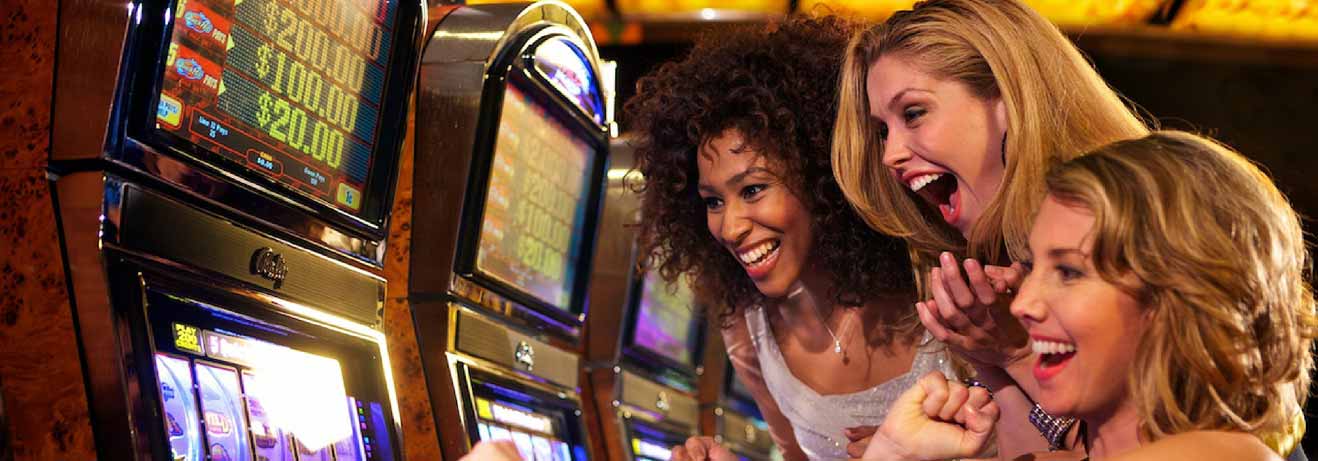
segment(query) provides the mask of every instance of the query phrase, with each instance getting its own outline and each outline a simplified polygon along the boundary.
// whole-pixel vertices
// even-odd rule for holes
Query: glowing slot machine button
[[[178,100],[166,94],[162,93],[160,103],[157,112],[157,120],[163,125],[172,130],[176,130],[180,127],[181,119],[182,103]]]
[[[355,210],[359,209],[360,207],[361,192],[357,189],[350,186],[345,183],[339,183],[336,196],[337,200],[339,203]]]

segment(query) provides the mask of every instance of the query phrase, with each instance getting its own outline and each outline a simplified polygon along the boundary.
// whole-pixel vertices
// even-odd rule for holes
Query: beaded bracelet
[[[1028,419],[1048,442],[1050,451],[1055,451],[1063,448],[1069,431],[1074,424],[1076,419],[1072,417],[1056,417],[1049,414],[1036,403],[1028,415]]]

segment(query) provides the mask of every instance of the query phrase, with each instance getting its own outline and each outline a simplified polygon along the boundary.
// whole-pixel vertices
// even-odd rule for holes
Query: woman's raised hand
[[[483,441],[476,444],[471,451],[465,456],[458,461],[521,461],[522,459],[514,443],[508,440],[500,440],[498,441]]]
[[[975,457],[986,451],[994,437],[994,429],[1000,410],[986,389],[979,387],[970,387],[948,380],[942,373],[934,371],[925,375],[894,402],[884,422],[873,436],[862,460],[901,461]]]
[[[703,436],[695,436],[688,439],[684,445],[675,446],[671,451],[670,461],[738,461],[738,457],[728,449],[714,441],[713,437]]]
[[[1010,363],[1029,355],[1027,338],[1019,324],[1009,314],[1006,309],[1024,278],[1024,268],[1017,262],[1008,267],[982,265],[976,260],[968,259],[959,265],[951,253],[945,252],[940,255],[940,265],[931,270],[927,281],[934,298],[916,303],[916,310],[923,324],[935,338],[949,345],[967,359],[980,364],[1004,368]]]

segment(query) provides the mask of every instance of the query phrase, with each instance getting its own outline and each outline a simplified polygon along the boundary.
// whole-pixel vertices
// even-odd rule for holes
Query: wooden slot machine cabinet
[[[479,440],[512,439],[527,460],[582,460],[590,458],[588,427],[582,418],[579,351],[587,303],[586,293],[612,122],[607,86],[602,80],[598,52],[585,24],[571,8],[559,1],[458,6],[437,24],[423,53],[418,90],[409,279],[409,299],[444,456],[455,460]]]
[[[718,442],[729,448],[742,460],[782,460],[782,454],[774,442],[751,394],[740,382],[727,355],[720,335],[714,334],[709,336],[703,360],[706,372],[702,377],[700,384],[701,420],[700,424],[702,435],[712,436]]]
[[[66,266],[94,448],[98,459],[198,461],[285,460],[402,460],[399,411],[382,321],[385,281],[380,275],[389,211],[426,11],[416,0],[140,0],[125,2],[76,0],[60,2],[50,157],[47,169],[63,252],[48,264]]]
[[[639,211],[639,198],[633,189],[643,180],[638,172],[632,171],[633,155],[625,140],[620,137],[614,144],[608,179],[608,190],[601,222],[600,241],[591,282],[592,307],[587,330],[588,343],[589,393],[593,405],[591,413],[601,431],[600,450],[606,452],[612,460],[643,461],[668,460],[671,446],[683,443],[698,432],[699,414],[696,385],[703,368],[699,364],[705,324],[688,285],[682,281],[669,285],[653,270],[640,275],[634,227]]]

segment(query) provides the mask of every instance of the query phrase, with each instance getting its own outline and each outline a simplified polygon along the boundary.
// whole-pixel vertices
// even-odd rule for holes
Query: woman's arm
[[[769,432],[774,441],[782,451],[786,460],[807,460],[806,456],[797,443],[790,421],[782,413],[768,389],[763,377],[757,354],[743,315],[734,315],[730,326],[722,329],[722,336],[736,376],[751,394],[769,427]]]

